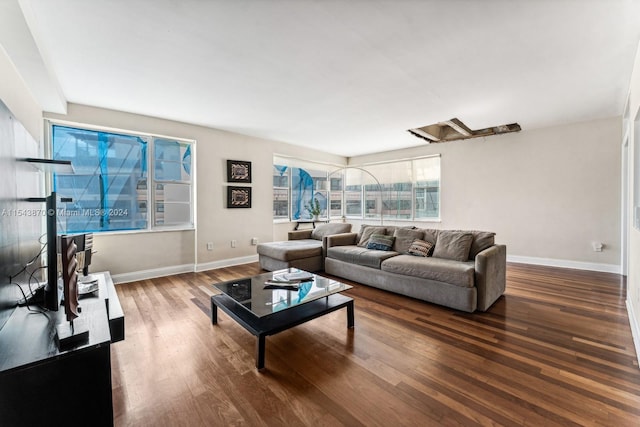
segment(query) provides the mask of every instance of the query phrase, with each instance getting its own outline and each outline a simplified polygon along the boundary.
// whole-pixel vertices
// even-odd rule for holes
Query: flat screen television
[[[44,301],[43,306],[49,310],[58,311],[63,297],[62,287],[59,286],[59,269],[58,257],[61,252],[61,238],[57,233],[57,197],[56,192],[52,192],[46,199],[46,223],[47,245],[46,255],[47,257],[47,281],[44,290]],[[82,265],[83,275],[79,280],[82,286],[82,293],[92,291],[97,288],[97,279],[89,275],[89,267],[92,258],[93,240],[93,233],[82,233],[64,237],[71,237],[77,248],[77,252],[82,255]],[[63,203],[69,199],[62,198]]]

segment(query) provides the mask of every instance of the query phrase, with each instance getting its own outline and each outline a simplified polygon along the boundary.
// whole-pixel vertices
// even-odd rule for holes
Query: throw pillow
[[[412,243],[408,251],[408,254],[416,256],[426,257],[430,256],[430,253],[434,246],[432,243],[423,240],[417,239],[412,242]]]
[[[390,236],[378,234],[373,234],[369,239],[368,243],[366,247],[368,249],[387,251],[391,250],[395,239],[393,236]]]
[[[433,254],[433,257],[448,259],[459,261],[464,261],[468,260],[470,250],[473,238],[471,233],[444,230],[439,232]]]
[[[397,228],[394,233],[395,241],[394,240],[393,250],[397,252],[407,254],[412,244],[416,240],[422,240],[424,237],[424,232],[421,230],[417,230],[405,228]]]
[[[377,226],[366,225],[362,225],[360,230],[358,243],[357,245],[361,247],[366,247],[370,238],[373,234],[377,234],[384,235],[386,232],[386,228]]]

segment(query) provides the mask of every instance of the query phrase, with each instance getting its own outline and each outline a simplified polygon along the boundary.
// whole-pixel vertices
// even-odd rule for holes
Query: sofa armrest
[[[475,258],[475,282],[477,290],[477,310],[485,311],[505,292],[506,286],[506,245],[494,245],[478,253]]]
[[[334,246],[352,245],[356,243],[355,242],[357,234],[355,233],[341,233],[337,234],[329,235],[323,237],[323,246],[322,244],[323,252],[323,261],[327,254],[327,249]]]
[[[314,231],[310,229],[306,229],[304,230],[299,230],[289,231],[288,234],[288,240],[312,239],[312,231]]]
[[[326,245],[322,245],[327,248],[335,246],[354,245],[356,244],[357,233],[342,233],[336,234],[326,236]]]

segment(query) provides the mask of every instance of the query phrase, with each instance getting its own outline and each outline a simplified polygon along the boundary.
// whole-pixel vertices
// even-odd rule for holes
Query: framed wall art
[[[251,208],[251,187],[245,187],[227,186],[227,208]]]
[[[232,160],[227,160],[227,181],[232,182],[251,183],[251,162],[246,161]]]

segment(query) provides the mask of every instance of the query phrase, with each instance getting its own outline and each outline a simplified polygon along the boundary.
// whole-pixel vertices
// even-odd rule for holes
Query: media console
[[[89,294],[80,299],[81,317],[89,329],[88,341],[66,351],[60,351],[55,340],[56,324],[65,321],[64,310],[49,311],[42,314],[31,312],[25,307],[17,307],[0,332],[0,426],[52,425],[113,426],[113,411],[111,377],[110,344],[124,340],[124,315],[109,272],[91,273],[99,278],[99,295]]]

